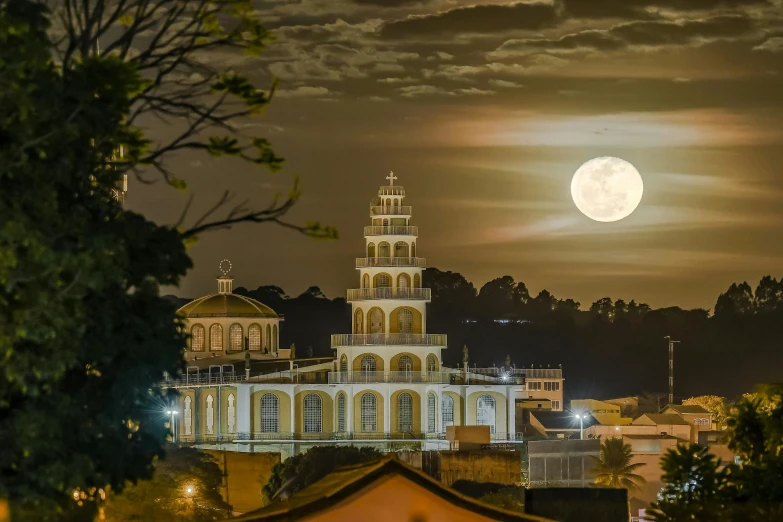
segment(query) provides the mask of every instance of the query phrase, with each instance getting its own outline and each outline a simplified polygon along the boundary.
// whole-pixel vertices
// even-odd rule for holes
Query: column
[[[443,431],[442,421],[443,417],[442,406],[442,396],[444,392],[442,385],[439,385],[437,394],[436,399],[436,405],[435,426],[437,434],[441,434]]]
[[[237,384],[237,399],[235,411],[236,419],[237,438],[241,438],[244,434],[248,434],[248,438],[253,438],[250,434],[252,430],[250,423],[252,409],[251,394],[252,386],[244,384]]]
[[[391,392],[390,387],[387,386],[387,392],[384,396],[384,430],[383,428],[384,433],[390,432],[390,418],[391,396]]]
[[[423,394],[420,398],[421,404],[420,410],[421,424],[421,432],[427,433],[428,429],[428,401],[429,391],[426,386],[423,389]]]
[[[346,410],[345,415],[346,419],[346,431],[350,434],[354,433],[353,407],[354,403],[353,386],[351,385],[344,391],[346,394]]]
[[[468,400],[467,402],[468,394],[468,386],[462,386],[461,390],[462,402],[462,406],[460,410],[460,425],[467,425],[468,419]],[[456,418],[455,423],[456,425]]]
[[[295,433],[296,423],[296,406],[295,408],[296,402],[296,387],[291,385],[290,390],[290,399],[291,397],[290,405],[291,403],[290,410],[290,416],[291,414],[290,420],[291,424],[290,429],[291,433]]]
[[[508,440],[515,440],[515,432],[516,428],[515,423],[515,393],[514,386],[506,386],[507,394],[507,408],[508,412],[507,417],[507,424]]]

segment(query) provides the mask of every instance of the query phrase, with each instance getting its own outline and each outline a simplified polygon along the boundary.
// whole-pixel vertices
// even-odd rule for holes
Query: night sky
[[[227,189],[261,207],[299,176],[304,195],[289,218],[293,221],[317,220],[338,227],[341,238],[333,242],[315,241],[271,225],[247,224],[203,235],[191,252],[196,266],[175,293],[191,297],[215,292],[218,261],[230,258],[237,286],[279,285],[293,296],[316,284],[330,297],[342,296],[346,288],[359,286],[353,259],[363,254],[362,226],[369,224],[368,204],[392,169],[405,187],[420,231],[419,253],[433,267],[462,273],[477,286],[506,274],[526,283],[533,295],[545,287],[559,298],[575,298],[585,307],[601,297],[636,299],[654,306],[713,307],[718,294],[735,281],[748,280],[753,286],[763,274],[780,275],[783,255],[783,1],[723,0],[566,0],[551,2],[360,0],[305,0],[257,3],[258,14],[278,38],[261,57],[216,53],[207,58],[234,67],[265,89],[276,76],[281,83],[265,116],[237,123],[244,133],[267,137],[287,162],[282,172],[271,174],[234,160],[216,159],[189,152],[170,162],[172,170],[187,181],[195,200],[188,218],[192,221]],[[614,155],[633,163],[643,176],[646,193],[634,214],[616,223],[598,223],[582,215],[571,200],[570,183],[574,171],[589,158]],[[188,197],[160,183],[146,185],[131,179],[128,206],[160,222],[176,223]],[[157,122],[146,122],[149,134],[160,137],[174,131]]]

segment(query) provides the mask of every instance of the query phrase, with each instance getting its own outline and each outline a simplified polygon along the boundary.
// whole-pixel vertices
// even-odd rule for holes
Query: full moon
[[[571,192],[574,203],[581,212],[591,219],[602,222],[612,222],[620,220],[630,215],[637,207],[642,199],[643,191],[643,183],[641,175],[631,163],[616,157],[605,156],[592,159],[581,165],[574,174],[571,184]]]

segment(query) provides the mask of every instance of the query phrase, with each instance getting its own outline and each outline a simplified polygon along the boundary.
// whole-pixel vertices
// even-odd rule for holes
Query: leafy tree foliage
[[[725,293],[720,294],[715,306],[715,315],[745,314],[753,312],[754,308],[754,299],[753,292],[750,286],[746,281],[740,284],[733,283]]]
[[[720,460],[708,452],[708,448],[691,443],[687,445],[681,444],[669,451],[661,458],[662,479],[666,485],[659,495],[659,501],[652,506],[652,517],[657,522],[679,522],[693,520],[727,521],[731,519],[728,512],[731,496],[728,470],[722,469]]]
[[[595,484],[615,488],[622,488],[633,490],[640,488],[647,481],[642,477],[634,472],[644,466],[644,463],[632,463],[632,449],[630,445],[624,444],[622,438],[609,438],[601,444],[599,457],[591,457],[595,462],[594,472],[595,476],[594,480]]]
[[[338,467],[369,462],[380,458],[381,454],[376,449],[368,447],[359,448],[351,446],[316,446],[303,453],[294,456],[276,465],[272,471],[272,475],[261,491],[266,502],[274,501],[276,493],[279,499],[292,495],[324,477]]]
[[[713,395],[704,395],[686,399],[681,403],[684,405],[694,405],[701,406],[712,414],[714,420],[718,426],[722,426],[726,420],[729,414],[730,403],[726,398]]]
[[[165,459],[158,459],[155,463],[152,479],[138,482],[125,488],[121,494],[115,495],[110,494],[104,507],[104,519],[108,522],[150,521],[163,522],[202,522],[226,519],[231,513],[231,507],[223,501],[220,491],[222,484],[222,474],[220,468],[210,455],[192,448],[181,447],[175,448],[167,448]]]

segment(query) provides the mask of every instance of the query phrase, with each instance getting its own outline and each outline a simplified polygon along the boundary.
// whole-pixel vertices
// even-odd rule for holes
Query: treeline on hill
[[[428,310],[428,332],[448,334],[449,349],[444,354],[444,364],[451,366],[461,365],[463,344],[469,346],[470,366],[501,366],[508,354],[516,367],[563,367],[567,396],[596,398],[652,392],[666,392],[668,379],[667,335],[678,341],[675,358],[675,392],[678,397],[712,394],[732,397],[751,390],[758,383],[780,381],[783,374],[783,283],[770,276],[762,278],[755,290],[747,283],[733,284],[718,297],[713,314],[704,309],[684,310],[678,307],[652,309],[647,304],[605,297],[584,308],[572,299],[559,299],[544,289],[533,297],[524,283],[507,276],[492,280],[478,290],[459,273],[430,268],[424,271],[423,286],[432,288],[432,302]],[[329,334],[350,332],[350,308],[344,298],[327,299],[316,286],[295,297],[289,297],[278,286],[263,286],[253,290],[238,288],[235,292],[261,301],[285,316],[281,332],[281,346],[296,344],[298,354],[305,356],[311,347],[315,356],[331,355]]]

